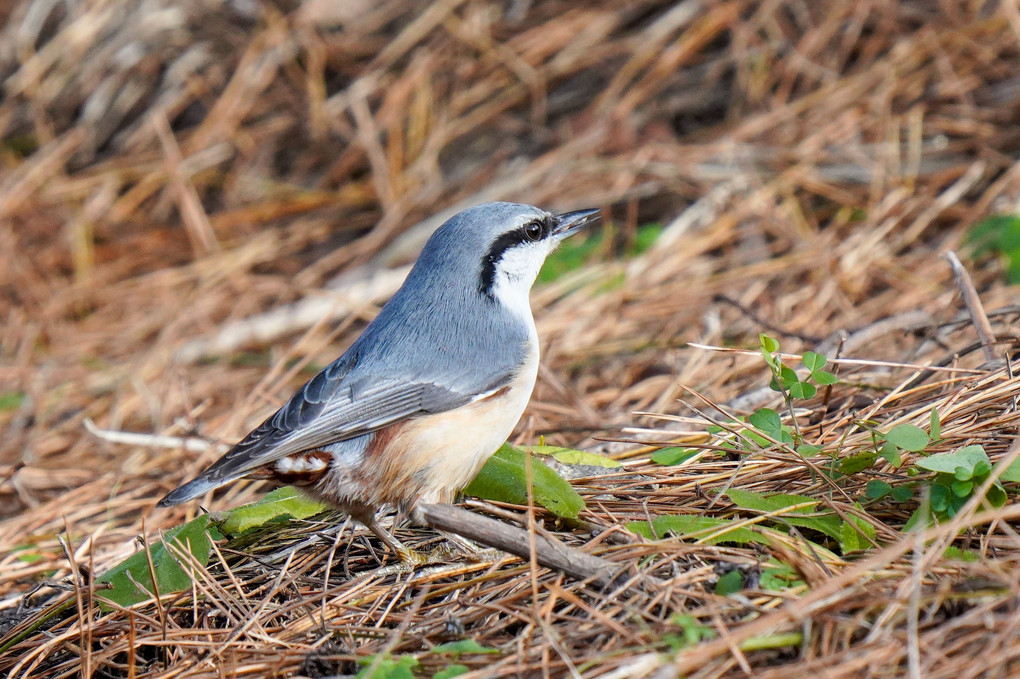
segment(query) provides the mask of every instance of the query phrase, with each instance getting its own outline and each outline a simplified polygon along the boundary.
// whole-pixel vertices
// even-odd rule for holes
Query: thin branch
[[[995,336],[976,289],[969,274],[954,251],[948,251],[945,256],[949,262],[954,274],[958,287],[982,346],[986,361],[991,362],[998,359],[994,347],[996,341]]]

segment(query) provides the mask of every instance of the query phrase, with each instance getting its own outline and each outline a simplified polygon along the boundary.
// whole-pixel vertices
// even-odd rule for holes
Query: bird
[[[450,503],[511,434],[530,400],[538,372],[539,340],[528,294],[547,256],[561,241],[599,219],[598,208],[556,213],[533,206],[507,202],[490,202],[462,210],[441,225],[429,238],[403,284],[345,352],[302,386],[276,411],[195,478],[160,499],[159,508],[181,504],[241,478],[265,479],[292,486],[358,520],[405,563],[417,556],[377,523],[377,511],[392,506],[416,518],[415,508],[424,503]]]

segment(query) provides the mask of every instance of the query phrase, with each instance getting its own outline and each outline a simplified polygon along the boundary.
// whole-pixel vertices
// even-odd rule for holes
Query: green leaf
[[[981,557],[979,552],[972,550],[965,550],[950,544],[943,553],[943,558],[947,560],[961,561],[965,562],[974,563],[981,561]]]
[[[923,451],[929,442],[928,434],[918,427],[914,425],[905,423],[893,427],[885,436],[886,441],[892,443],[901,449],[913,452]]]
[[[753,543],[769,545],[770,543],[767,537],[746,527],[735,527],[736,521],[729,519],[720,519],[690,515],[678,515],[676,516],[663,516],[653,519],[651,526],[645,521],[634,521],[627,524],[627,529],[649,539],[657,539],[670,534],[693,540],[700,540],[721,531],[723,533],[705,541],[705,544],[732,543],[743,545]]]
[[[986,495],[986,498],[990,505],[997,508],[1004,506],[1008,498],[1004,489],[999,484],[993,484]]]
[[[596,466],[606,468],[618,468],[622,466],[620,462],[596,453],[556,446],[540,445],[524,445],[521,450],[539,455],[547,455],[563,464]]]
[[[780,365],[779,377],[780,383],[784,389],[789,389],[793,385],[800,383],[800,381],[795,370],[785,365]]]
[[[840,462],[839,467],[839,471],[846,475],[850,475],[859,472],[872,466],[879,456],[874,453],[863,453],[844,458]]]
[[[464,493],[491,500],[522,505],[527,504],[526,453],[505,443],[487,462],[476,478],[464,489]],[[537,458],[531,460],[534,501],[558,516],[569,518],[576,518],[585,505],[583,500],[570,484]]]
[[[955,475],[958,467],[963,467],[969,470],[974,470],[976,465],[982,462],[989,464],[988,456],[980,445],[970,445],[953,452],[937,454],[917,460],[915,466],[932,471]]]
[[[789,385],[788,389],[791,397],[798,399],[808,399],[814,397],[817,392],[817,388],[813,385],[806,382],[798,381]]]
[[[733,488],[726,493],[730,500],[739,507],[756,511],[767,513],[778,511],[794,505],[804,504],[809,506],[796,510],[802,512],[813,512],[813,506],[819,503],[818,499],[802,495],[786,494],[777,494],[767,495],[745,490]]]
[[[668,447],[656,451],[650,456],[651,460],[658,464],[668,466],[678,465],[698,455],[701,451],[697,449],[677,447]]]
[[[822,450],[821,446],[810,444],[801,444],[797,446],[796,450],[798,454],[804,457],[810,457],[819,454]]]
[[[413,655],[402,655],[395,658],[386,655],[376,661],[377,656],[372,656],[363,659],[359,659],[358,663],[366,665],[355,675],[355,679],[414,679],[413,670],[419,666],[419,662]]]
[[[944,512],[949,508],[952,498],[952,493],[950,488],[942,484],[936,483],[931,485],[929,496],[932,509],[938,512]]]
[[[719,577],[714,589],[715,594],[722,596],[727,596],[738,592],[742,590],[744,585],[743,576],[737,568]]]
[[[907,485],[893,487],[892,495],[893,499],[898,502],[905,502],[913,498],[913,488]]]
[[[639,226],[630,242],[625,244],[625,248],[606,247],[614,245],[611,227],[589,231],[588,237],[580,236],[565,240],[546,260],[537,278],[538,283],[547,283],[570,271],[582,268],[589,262],[604,260],[607,255],[629,259],[640,255],[652,245],[665,228],[665,224],[651,223]]]
[[[848,552],[869,549],[873,546],[872,541],[875,541],[877,534],[875,527],[867,521],[854,514],[847,514],[847,520],[842,522],[840,527],[841,531],[840,546],[844,555]],[[856,505],[857,509],[862,509],[860,505]]]
[[[761,590],[780,591],[794,587],[806,585],[799,574],[793,567],[781,562],[774,558],[770,558],[763,566],[760,582]]]
[[[303,519],[322,512],[328,507],[313,500],[296,489],[288,486],[276,489],[267,494],[259,501],[230,510],[224,518],[214,523],[225,536],[233,536],[275,520],[286,518]]]
[[[433,674],[433,679],[451,679],[466,673],[470,671],[470,668],[464,665],[458,664],[451,664]]]
[[[156,589],[160,595],[189,590],[192,586],[192,564],[183,562],[167,546],[172,544],[189,552],[197,563],[203,566],[208,563],[213,539],[219,539],[223,536],[214,529],[210,530],[208,515],[201,515],[189,522],[169,530],[145,550],[141,550],[104,573],[98,578],[99,582],[111,584],[111,588],[100,591],[102,597],[125,607],[150,599],[154,591],[147,553],[151,555],[152,567],[156,577]]]
[[[773,442],[753,429],[746,429],[741,432],[742,438],[748,440],[762,448],[766,448],[774,444]],[[750,449],[743,440],[741,442],[741,449]]]
[[[998,478],[1003,482],[1020,482],[1020,459],[1016,460],[1007,467]]]
[[[958,481],[968,481],[977,475],[972,467],[958,466],[955,470],[953,476]]]
[[[1009,258],[1009,263],[1006,272],[1006,279],[1012,284],[1020,283],[1020,250],[1013,250],[1012,254]]]
[[[976,245],[975,256],[988,252],[999,254],[1007,260],[1008,280],[1012,283],[1020,282],[1020,215],[993,215],[979,222],[968,234],[968,241]]]
[[[764,333],[759,333],[759,339],[761,350],[771,354],[777,352],[779,349],[780,345],[778,341]]]
[[[802,362],[809,372],[813,372],[825,366],[827,362],[826,356],[810,351],[805,351],[802,357]]]
[[[466,638],[455,641],[444,643],[437,646],[430,651],[431,653],[444,654],[448,653],[453,654],[458,658],[464,654],[498,654],[499,650],[495,648],[481,645],[473,639]]]
[[[941,437],[941,428],[939,414],[934,406],[931,411],[929,421],[930,427],[929,436],[932,441],[939,441]]]
[[[749,424],[763,433],[777,440],[780,440],[782,428],[780,416],[777,411],[767,408],[760,408],[752,413],[748,419]]]
[[[23,563],[29,563],[29,564],[44,560],[46,558],[42,555],[34,552],[16,551],[14,555],[17,560]]]
[[[833,373],[823,370],[811,371],[811,377],[819,386],[826,386],[835,384],[839,381]]]
[[[970,496],[974,487],[974,483],[971,481],[954,481],[950,487],[954,495],[958,497],[966,498]]]
[[[716,638],[716,633],[714,629],[701,623],[698,619],[693,616],[686,614],[673,614],[669,619],[670,623],[681,628],[683,635],[683,641],[680,647],[690,646],[705,640]]]
[[[902,463],[902,457],[897,447],[890,442],[886,441],[880,449],[879,454],[883,458],[892,466],[898,468]]]
[[[964,505],[965,505],[969,498],[965,497],[959,497],[955,495],[951,495],[950,498],[949,505],[946,510],[946,516],[950,518],[954,517]]]
[[[893,492],[893,488],[889,483],[879,480],[871,480],[866,484],[865,495],[869,500],[878,500]]]
[[[976,254],[980,254],[987,250],[999,251],[1020,249],[1020,215],[1008,214],[996,214],[983,219],[972,228],[967,237],[967,241],[977,246]]]
[[[924,528],[931,524],[930,512],[922,505],[913,512],[900,531],[906,533],[912,532],[915,528]]]
[[[810,497],[790,494],[779,494],[767,496],[739,489],[730,489],[726,494],[735,504],[741,508],[769,514],[779,513],[773,520],[787,522],[792,525],[816,530],[838,541],[841,535],[839,518],[834,515],[811,517],[802,517],[798,514],[815,512],[814,505],[818,504],[818,500]],[[782,512],[785,508],[810,502],[810,506],[787,512]]]
[[[971,467],[957,467],[953,474],[954,478],[959,481],[969,481],[972,477],[976,475]]]
[[[0,412],[17,410],[22,404],[25,397],[22,392],[14,391],[7,392],[0,392]]]
[[[666,228],[666,224],[660,223],[650,223],[639,226],[635,235],[634,241],[627,254],[632,257],[640,255],[653,245],[657,239]]]

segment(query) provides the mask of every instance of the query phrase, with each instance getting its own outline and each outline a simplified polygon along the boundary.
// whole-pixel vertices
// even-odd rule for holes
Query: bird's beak
[[[597,220],[600,215],[600,209],[584,209],[567,213],[555,215],[556,223],[552,230],[552,236],[558,240],[566,237],[576,232]]]

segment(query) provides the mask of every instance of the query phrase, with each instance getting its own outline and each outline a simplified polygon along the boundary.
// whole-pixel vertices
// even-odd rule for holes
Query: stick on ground
[[[428,525],[438,530],[448,531],[525,559],[530,559],[528,532],[523,529],[449,505],[431,504],[419,506],[419,513]],[[567,545],[540,532],[535,535],[535,545],[537,560],[540,565],[557,570],[577,579],[588,580],[604,588],[612,587],[630,574],[631,568],[592,555]]]

